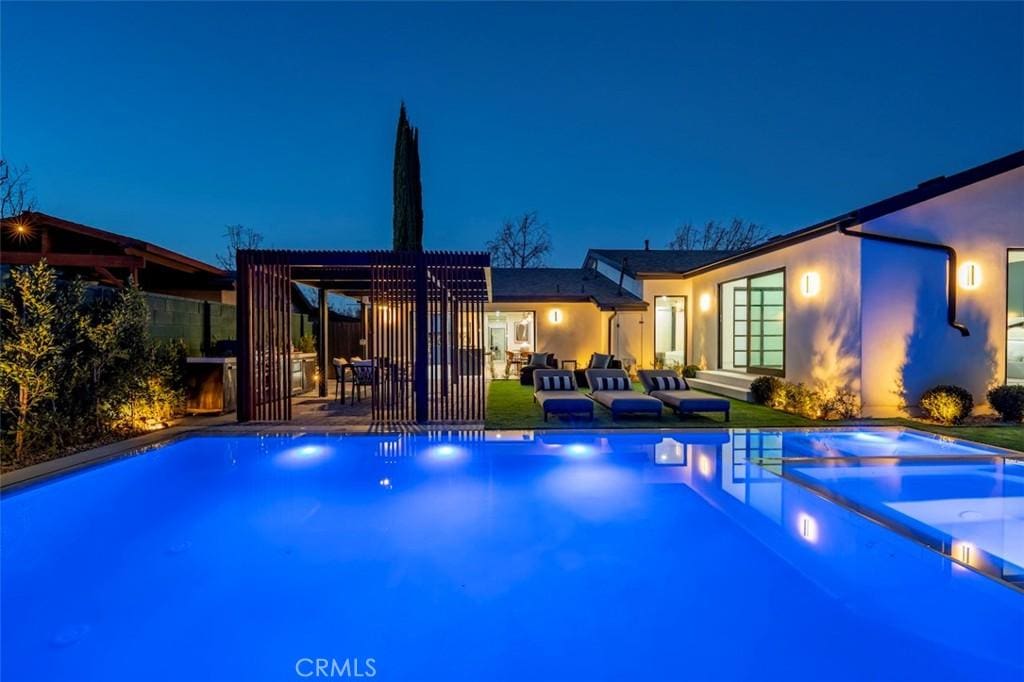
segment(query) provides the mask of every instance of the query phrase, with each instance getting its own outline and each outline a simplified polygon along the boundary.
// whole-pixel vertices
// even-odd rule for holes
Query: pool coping
[[[274,423],[249,423],[245,424],[195,424],[174,426],[25,467],[0,475],[0,492],[5,492],[120,458],[140,455],[151,449],[166,445],[181,438],[200,435],[208,436],[254,434],[310,434],[377,435],[384,434],[413,435],[422,433],[495,432],[518,434],[560,434],[576,433],[594,435],[670,433],[703,433],[719,430],[739,431],[804,432],[875,430],[909,432],[936,440],[956,440],[989,449],[993,452],[976,455],[957,455],[952,457],[963,458],[1000,456],[1024,460],[1024,453],[959,437],[951,437],[903,425],[843,425],[819,427],[796,426],[778,427],[731,427],[724,424],[720,427],[592,428],[571,429],[489,429],[468,425],[408,425],[376,430],[366,426],[341,426],[323,427]]]

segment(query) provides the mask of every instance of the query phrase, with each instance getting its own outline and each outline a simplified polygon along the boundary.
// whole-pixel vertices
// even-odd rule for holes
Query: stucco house
[[[552,291],[551,281],[527,271],[512,275],[494,271],[492,311],[533,310],[534,347],[585,363],[592,352],[610,352],[637,367],[699,365],[702,369],[694,383],[704,389],[747,399],[750,380],[764,374],[816,385],[849,388],[859,397],[864,416],[898,415],[915,404],[924,390],[939,383],[959,384],[973,392],[977,404],[984,407],[987,388],[1002,383],[1024,383],[1024,155],[1024,150],[959,173],[929,180],[912,189],[736,253],[591,249],[582,265],[591,275],[572,273],[582,291]]]

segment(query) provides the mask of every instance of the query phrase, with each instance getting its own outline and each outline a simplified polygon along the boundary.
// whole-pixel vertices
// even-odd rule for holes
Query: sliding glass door
[[[785,365],[785,269],[722,283],[719,287],[720,315],[719,320],[720,340],[719,365],[721,369],[760,374],[784,375]]]
[[[1024,385],[1024,249],[1010,249],[1008,253],[1007,272],[1007,290],[1006,383],[1013,385]]]
[[[686,296],[656,296],[655,301],[655,328],[654,339],[655,351],[654,355],[656,367],[667,368],[683,368],[686,363]]]

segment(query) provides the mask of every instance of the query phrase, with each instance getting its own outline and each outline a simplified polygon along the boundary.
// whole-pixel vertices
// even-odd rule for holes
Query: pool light
[[[586,445],[577,443],[575,444],[571,444],[566,447],[566,451],[571,455],[580,457],[584,457],[593,454],[593,449]]]
[[[424,451],[431,460],[439,462],[453,462],[462,459],[466,454],[465,448],[454,445],[446,443],[429,447]]]
[[[282,466],[289,468],[299,468],[313,465],[328,457],[333,452],[332,448],[323,445],[311,444],[307,444],[287,449],[281,452],[276,458],[277,463]]]

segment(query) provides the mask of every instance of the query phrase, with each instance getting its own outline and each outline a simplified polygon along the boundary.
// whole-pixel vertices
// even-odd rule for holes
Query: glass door
[[[748,283],[748,373],[780,374],[784,373],[785,350],[785,271],[777,271],[751,278]]]
[[[726,370],[758,374],[783,375],[785,367],[785,270],[779,270],[722,283],[719,287],[720,312],[719,317],[719,368]]]
[[[677,369],[681,370],[686,364],[686,296],[656,296],[655,301],[655,332],[654,336],[655,354],[655,368]]]
[[[1008,251],[1007,276],[1007,290],[1006,383],[1012,385],[1024,385],[1024,249],[1012,249]]]

